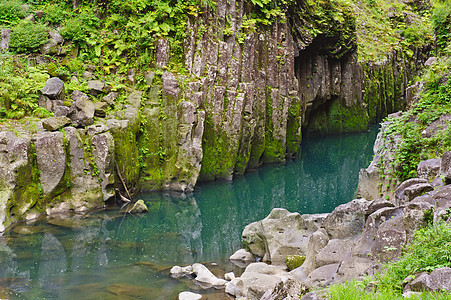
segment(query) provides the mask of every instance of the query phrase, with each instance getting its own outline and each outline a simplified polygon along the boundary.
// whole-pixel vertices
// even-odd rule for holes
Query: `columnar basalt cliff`
[[[198,180],[230,179],[235,175],[258,167],[264,163],[282,162],[298,154],[303,132],[307,134],[336,134],[367,130],[369,122],[403,106],[403,102],[394,102],[400,94],[405,94],[407,73],[396,58],[385,63],[383,67],[362,67],[357,59],[355,19],[348,7],[329,6],[324,14],[317,14],[323,4],[307,1],[292,1],[285,14],[281,12],[270,20],[252,18],[255,14],[264,16],[261,8],[245,1],[219,0],[215,8],[189,17],[183,50],[184,72],[175,72],[167,67],[175,51],[164,37],[156,42],[155,61],[151,71],[141,71],[146,88],[139,91],[127,88],[128,98],[125,105],[114,103],[117,96],[108,85],[98,80],[85,79],[91,98],[77,90],[66,96],[63,81],[52,77],[40,95],[40,105],[54,112],[55,117],[24,125],[17,123],[1,127],[0,204],[0,232],[17,220],[34,218],[39,214],[70,210],[83,210],[101,206],[114,195],[114,187],[127,188],[133,193],[145,190],[173,190],[190,193]],[[381,89],[393,91],[386,97],[380,97]],[[135,83],[134,70],[129,70],[128,79]],[[42,60],[39,55],[30,60],[38,63]]]

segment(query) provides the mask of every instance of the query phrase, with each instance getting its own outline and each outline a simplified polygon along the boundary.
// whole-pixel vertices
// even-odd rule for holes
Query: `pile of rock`
[[[303,215],[291,213],[284,209],[276,208],[264,219],[246,226],[242,235],[242,241],[247,250],[241,249],[231,256],[230,260],[239,266],[247,268],[241,276],[227,281],[213,277],[211,273],[204,275],[199,273],[200,267],[189,266],[185,268],[175,267],[170,272],[183,275],[195,273],[195,281],[209,281],[209,286],[225,287],[225,292],[238,298],[243,297],[247,299],[298,299],[298,295],[305,295],[308,290],[328,287],[332,284],[373,274],[380,269],[380,263],[386,262],[401,255],[401,247],[411,240],[415,230],[425,225],[432,215],[435,222],[439,219],[450,220],[449,211],[451,204],[451,152],[446,152],[441,159],[419,163],[418,172],[419,178],[407,180],[400,185],[396,191],[396,201],[356,199],[350,202],[339,206],[330,214]],[[439,268],[430,273],[417,274],[416,280],[405,280],[405,295],[421,291],[446,290],[451,292],[451,268]],[[305,260],[301,266],[290,271],[285,262],[292,260],[292,254]],[[302,299],[315,299],[315,295],[309,293]],[[255,262],[260,259],[265,262]]]

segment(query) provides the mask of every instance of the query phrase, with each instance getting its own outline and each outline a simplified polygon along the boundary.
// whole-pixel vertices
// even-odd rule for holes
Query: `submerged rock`
[[[178,299],[181,300],[200,300],[202,297],[202,295],[191,292],[185,291],[186,292],[182,292],[178,295]]]

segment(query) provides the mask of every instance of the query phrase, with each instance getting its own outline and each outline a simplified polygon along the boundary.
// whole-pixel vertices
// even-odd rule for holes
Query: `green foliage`
[[[411,244],[407,246],[400,260],[393,261],[388,264],[384,273],[378,276],[379,281],[378,290],[386,292],[402,293],[403,287],[402,283],[405,278],[420,272],[430,272],[437,268],[444,267],[451,267],[451,228],[444,222],[438,222],[428,227],[419,230],[414,233],[414,238]]]
[[[22,7],[23,3],[21,0],[0,0],[0,25],[4,24],[9,25],[17,23],[20,19],[25,17],[27,14],[27,10]]]
[[[306,258],[305,256],[297,255],[287,255],[285,259],[286,265],[289,271],[293,270],[301,266],[304,262]]]
[[[449,42],[451,42],[451,0],[444,0],[442,1],[436,1],[434,10],[433,11],[432,19],[436,36],[436,42],[439,49],[443,51],[448,45]]]
[[[27,115],[46,116],[42,109],[38,109],[38,92],[44,85],[49,76],[48,74],[40,69],[32,67],[26,67],[19,59],[10,57],[8,58],[0,58],[0,116],[2,117],[19,119]]]
[[[79,14],[72,18],[66,20],[63,28],[61,31],[61,35],[66,39],[71,40],[78,43],[86,43],[88,38],[92,34],[96,36],[95,29],[99,28],[100,24],[100,19],[96,15],[93,8],[87,6],[80,8]]]
[[[48,28],[44,25],[38,23],[34,23],[27,21],[22,21],[12,29],[11,37],[9,46],[13,49],[18,53],[33,52],[37,50],[41,45],[45,44],[48,40]]]
[[[63,23],[63,22],[70,14],[68,10],[67,10],[59,4],[57,4],[51,3],[41,8],[44,12],[43,16],[39,21],[43,23],[43,24],[48,23],[56,25]]]

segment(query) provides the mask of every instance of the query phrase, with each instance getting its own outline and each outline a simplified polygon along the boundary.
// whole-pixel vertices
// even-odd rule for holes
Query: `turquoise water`
[[[150,213],[143,215],[120,215],[117,207],[82,215],[61,215],[27,224],[19,224],[0,238],[0,300],[5,294],[14,299],[175,299],[179,292],[189,290],[201,293],[216,293],[213,299],[226,299],[221,291],[202,290],[187,279],[181,280],[172,279],[168,274],[169,268],[175,264],[182,265],[198,262],[218,264],[208,266],[219,276],[226,271],[234,271],[239,274],[241,270],[228,262],[228,257],[240,248],[240,235],[245,225],[263,218],[276,206],[301,213],[317,213],[330,212],[338,205],[352,200],[357,186],[359,168],[367,167],[372,157],[372,149],[376,133],[376,127],[369,132],[353,135],[312,138],[303,142],[300,158],[281,165],[268,165],[228,182],[213,182],[200,184],[191,196],[185,196],[157,193],[145,193],[137,196],[145,201]]]

